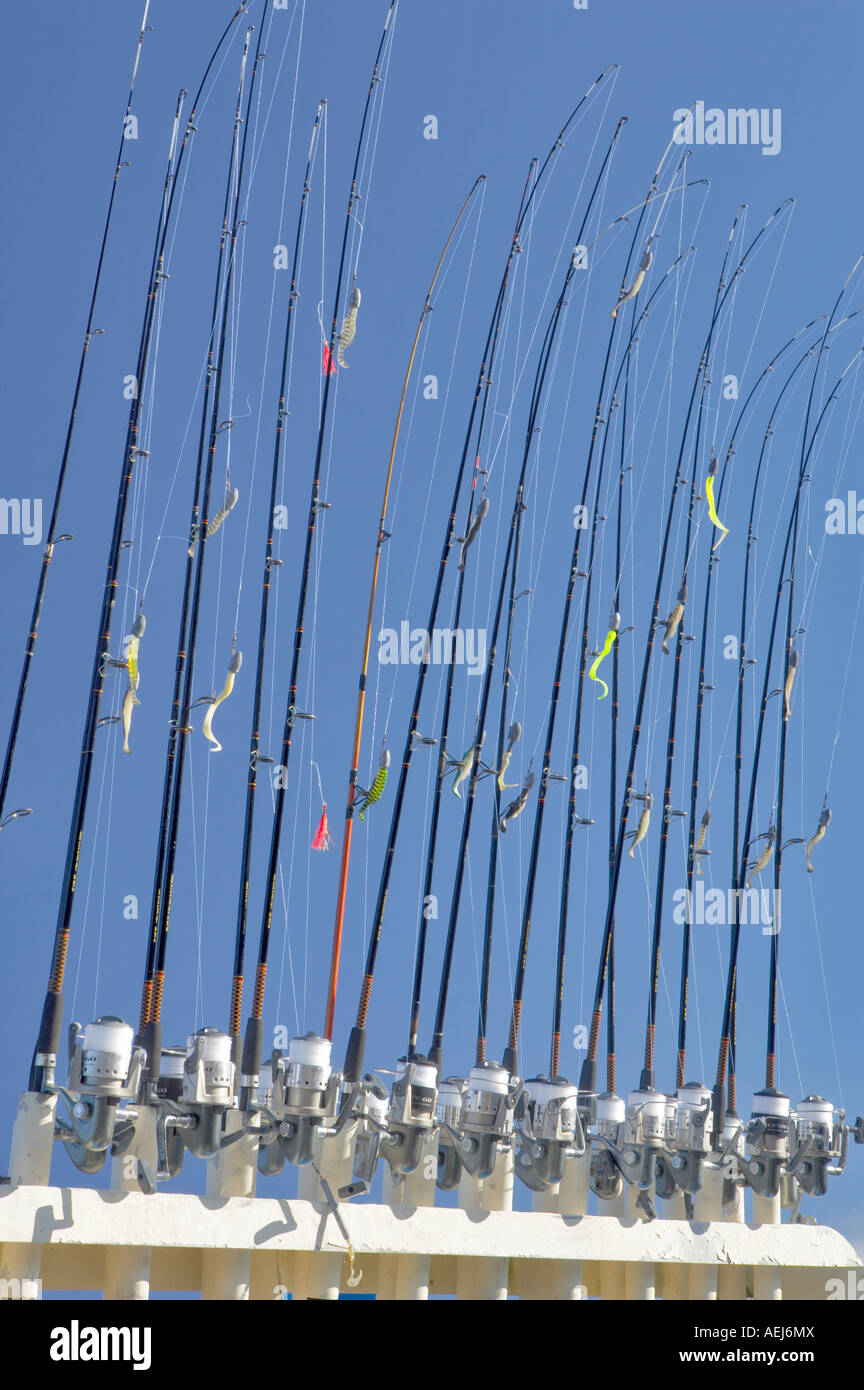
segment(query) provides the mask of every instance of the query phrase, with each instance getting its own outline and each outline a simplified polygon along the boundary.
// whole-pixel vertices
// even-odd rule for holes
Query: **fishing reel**
[[[656,1156],[655,1167],[656,1194],[667,1200],[680,1191],[692,1196],[702,1187],[704,1166],[711,1152],[713,1129],[712,1092],[700,1083],[687,1083],[679,1088],[676,1097],[668,1097],[665,1109],[665,1139],[663,1151]]]
[[[544,1191],[560,1183],[564,1175],[566,1159],[583,1155],[587,1144],[577,1108],[578,1088],[562,1077],[539,1076],[525,1082],[525,1104],[517,1120],[516,1128],[521,1144],[516,1161],[516,1171],[521,1180],[533,1191]]]
[[[514,1111],[525,1090],[522,1081],[516,1077],[512,1078],[506,1069],[496,1062],[485,1062],[471,1068],[466,1083],[457,1127],[442,1123],[442,1137],[453,1146],[463,1169],[476,1179],[485,1180],[493,1175],[499,1153],[510,1147],[513,1135]]]
[[[390,1096],[386,1087],[377,1075],[368,1072],[363,1079],[362,1088],[354,1087],[352,1091],[352,1110],[358,1124],[351,1183],[337,1190],[340,1200],[348,1200],[354,1196],[365,1195],[370,1191],[380,1155],[382,1141],[387,1132],[387,1121]]]
[[[768,1088],[754,1094],[754,1107],[746,1132],[747,1155],[741,1160],[741,1171],[753,1192],[763,1197],[775,1197],[779,1193],[789,1155],[792,1126],[789,1098],[774,1088]]]
[[[262,1067],[256,1092],[255,1108],[263,1112],[271,1122],[270,1130],[262,1132],[257,1167],[264,1175],[273,1176],[281,1172],[286,1161],[296,1166],[304,1166],[312,1162],[316,1134],[324,1122],[336,1120],[339,1104],[340,1076],[331,1070],[331,1042],[311,1032],[290,1040],[287,1055],[278,1050],[273,1051],[271,1062]]]
[[[864,1142],[864,1123],[859,1119],[853,1127],[845,1125],[845,1110],[835,1111],[832,1102],[811,1094],[803,1099],[792,1116],[792,1129],[798,1147],[788,1164],[788,1171],[802,1191],[811,1196],[820,1196],[826,1194],[828,1177],[844,1172],[847,1157],[849,1133],[853,1134],[855,1142]]]
[[[604,1129],[597,1124],[592,1135],[595,1142],[591,1168],[591,1186],[598,1196],[617,1196],[621,1188],[610,1179],[609,1166],[610,1162],[626,1182],[640,1190],[639,1203],[651,1220],[657,1215],[649,1194],[654,1181],[657,1158],[663,1149],[666,1132],[667,1095],[646,1087],[630,1092],[621,1117],[621,1099],[612,1096],[596,1098],[599,1113],[601,1100],[609,1103],[603,1107]],[[610,1128],[617,1123],[619,1139],[615,1140],[604,1130]],[[602,1192],[595,1183],[595,1173],[600,1185],[608,1189]],[[596,1151],[602,1147],[605,1153],[605,1159]]]
[[[436,1124],[435,1111],[437,1088],[437,1067],[425,1057],[399,1058],[395,1082],[390,1093],[387,1132],[381,1136],[381,1152],[395,1174],[407,1175],[415,1172],[421,1161],[428,1136]]]
[[[50,1089],[63,1097],[69,1108],[71,1122],[58,1121],[56,1130],[74,1164],[83,1172],[97,1172],[103,1167],[117,1131],[120,1103],[137,1097],[145,1054],[142,1048],[133,1046],[134,1029],[115,1016],[103,1016],[82,1028],[77,1022],[71,1025],[68,1033],[70,1066],[68,1087],[52,1085]]]
[[[222,1130],[226,1111],[235,1106],[234,1091],[235,1068],[232,1058],[232,1038],[216,1029],[205,1027],[188,1036],[185,1049],[181,1046],[161,1049],[159,1076],[151,1088],[151,1100],[156,1110],[157,1181],[165,1181],[179,1174],[186,1148],[198,1158],[208,1159],[216,1156],[223,1146]]]
[[[614,1158],[625,1118],[625,1102],[619,1097],[609,1092],[597,1095],[580,1094],[580,1115],[586,1127],[591,1147],[591,1157],[589,1171],[589,1186],[598,1198],[608,1200],[619,1196],[623,1187],[623,1178]]]
[[[453,1142],[461,1113],[466,1082],[464,1078],[451,1077],[439,1083],[436,1109],[440,1138],[438,1149],[438,1170],[435,1184],[441,1191],[452,1191],[458,1186],[461,1169],[459,1153]]]

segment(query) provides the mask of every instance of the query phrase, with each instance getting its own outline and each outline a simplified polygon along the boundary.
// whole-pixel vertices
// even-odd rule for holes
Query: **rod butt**
[[[50,990],[46,992],[37,1040],[30,1071],[29,1090],[35,1092],[43,1091],[46,1085],[53,1084],[57,1054],[59,1050],[62,1027],[63,1011],[63,991],[54,992]]]
[[[354,1025],[351,1030],[345,1056],[344,1071],[345,1080],[351,1083],[357,1083],[362,1078],[365,1053],[366,1029]]]

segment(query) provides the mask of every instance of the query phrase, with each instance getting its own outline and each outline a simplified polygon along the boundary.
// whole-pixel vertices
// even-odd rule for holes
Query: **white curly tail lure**
[[[208,540],[218,531],[231,511],[236,505],[239,498],[239,492],[237,488],[227,490],[224,505],[214,516],[207,526],[205,535]],[[194,555],[198,540],[197,532],[193,537],[188,548],[188,554],[191,559]]]
[[[339,367],[347,369],[348,365],[344,358],[344,352],[353,342],[356,332],[357,315],[361,301],[361,291],[354,285],[350,294],[348,307],[337,341],[337,359]]]
[[[514,746],[521,738],[522,731],[520,722],[513,722],[508,731],[508,745],[503,755],[500,768],[497,775],[497,783],[500,790],[510,789],[519,784],[506,784],[503,779],[510,761]]]
[[[622,293],[617,305],[611,312],[611,317],[615,319],[620,308],[626,303],[636,297],[640,290],[647,270],[651,266],[652,254],[649,244],[643,257],[636,275],[630,288]]]
[[[133,708],[141,703],[137,696],[140,675],[138,661],[140,642],[146,628],[146,620],[143,614],[139,614],[135,621],[127,646],[126,665],[128,676],[128,684],[122,707],[122,725],[124,737],[123,750],[124,754],[130,754],[129,738]]]
[[[831,811],[826,806],[821,813],[816,832],[806,844],[806,853],[807,869],[810,873],[814,872],[810,857],[812,850],[824,837],[831,820]]]
[[[218,741],[212,731],[212,721],[216,710],[220,704],[230,696],[233,690],[236,676],[242,666],[242,652],[238,650],[233,653],[229,662],[227,675],[223,689],[208,707],[202,726],[202,732],[207,740],[213,745],[211,752],[222,751],[222,746]]]

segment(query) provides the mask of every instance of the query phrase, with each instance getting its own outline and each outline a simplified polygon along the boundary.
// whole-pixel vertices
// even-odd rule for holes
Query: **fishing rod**
[[[509,692],[513,621],[515,612],[516,590],[521,532],[521,524],[515,541],[505,644],[505,656],[502,679],[502,693],[499,720],[499,733],[490,835],[490,845],[480,984],[476,1049],[476,1062],[479,1066],[485,1062],[495,898],[497,883],[499,824],[501,820],[501,796],[503,770],[509,761],[504,748],[507,725],[507,705]],[[617,126],[595,180],[577,237],[577,244],[581,244],[584,231],[602,181],[607,170],[618,138],[627,118],[622,118]]]
[[[90,343],[94,335],[101,332],[93,327],[97,300],[116,195],[122,170],[128,163],[123,158],[136,81],[145,34],[153,29],[146,24],[151,0],[145,0],[119,146],[91,292],[83,342],[80,355],[45,545],[28,632],[28,636],[0,779],[0,821],[2,818],[32,662],[35,650],[49,570],[55,546],[59,541],[73,538],[57,534],[58,520]]]
[[[480,748],[486,720],[499,630],[508,574],[521,523],[525,479],[546,379],[569,289],[577,265],[577,251],[570,258],[559,296],[546,329],[533,384],[521,466],[496,604],[493,626],[476,727],[477,735],[472,749],[470,774],[440,979],[438,998],[431,1045],[427,1055],[440,1071],[444,1024],[463,881],[467,859],[468,843],[480,768]],[[525,799],[533,779],[522,785]]]
[[[192,689],[210,516],[210,496],[217,444],[220,433],[219,412],[232,289],[250,125],[250,114],[263,52],[264,26],[259,28],[244,116],[243,102],[249,49],[253,27],[246,31],[241,59],[218,258],[197,458],[175,678],[182,672],[182,692],[178,708],[173,703],[169,739],[173,733],[173,747],[166,758],[165,782],[170,781],[170,808],[166,824],[161,822],[157,862],[163,857],[161,879],[154,883],[151,922],[141,1006],[143,1036],[150,1068],[158,1067],[161,1054],[161,1010],[180,821],[186,755],[191,727]]]
[[[743,759],[743,716],[744,678],[747,667],[753,663],[746,655],[746,630],[752,548],[756,538],[753,531],[758,490],[769,441],[773,434],[774,421],[785,395],[797,373],[820,344],[817,338],[800,358],[786,379],[772,410],[761,445],[751,499],[742,588],[742,597],[739,639],[739,665],[736,707],[736,737],[733,792],[733,825],[731,879],[733,886],[740,888],[738,877],[739,859],[742,851],[739,845],[742,765]],[[736,1076],[734,1043],[735,1037],[735,1001],[736,991],[733,986],[728,1063],[728,1089],[726,1107],[728,1113],[736,1114]],[[833,332],[848,320],[843,320],[832,328]],[[862,311],[856,311],[850,318]]]
[[[769,696],[768,686],[787,562],[808,463],[819,430],[844,378],[864,349],[859,350],[844,370],[822,408],[808,445],[806,437],[819,363],[825,349],[825,343],[840,301],[848,283],[847,279],[830,315],[820,343],[808,403],[796,491],[786,535],[773,611],[754,750],[746,819],[734,885],[736,897],[747,871],[747,853],[750,848],[756,789],[764,728]],[[740,940],[740,915],[736,911],[731,941],[717,1071],[712,1101],[715,1119],[721,1121],[725,1110],[724,1088],[727,1059],[729,1051],[733,1006],[737,983],[737,963]]]
[[[785,639],[786,708],[779,707],[780,733],[779,764],[777,782],[777,806],[776,821],[777,835],[774,848],[774,863],[775,919],[779,911],[783,847],[783,821],[788,723],[790,715],[788,697],[794,640],[792,627],[800,514],[800,489],[794,509],[793,527],[788,575],[788,590]],[[776,1028],[779,946],[779,921],[775,920],[771,938],[770,951],[765,1082],[766,1087],[773,1087],[775,1083],[776,1051]],[[802,470],[806,438],[806,430],[815,389],[815,378],[811,385],[802,446]],[[826,338],[845,288],[844,284],[826,329]],[[828,400],[833,400],[837,387]]]
[[[105,658],[109,647],[111,622],[129,490],[137,452],[137,441],[143,389],[158,298],[164,279],[165,248],[181,169],[195,126],[197,108],[216,58],[237,17],[246,10],[240,6],[224,29],[210,59],[192,104],[179,152],[175,152],[182,104],[187,94],[184,89],[179,96],[173,124],[156,234],[145,311],[140,335],[135,377],[140,386],[131,403],[101,610],[76,790],[48,985],[29,1082],[30,1089],[36,1091],[52,1084],[62,1023],[63,986],[74,897],[92,767]]]
[[[245,1030],[241,1070],[240,1105],[245,1109],[254,1093],[261,1062],[263,1030],[263,1005],[270,937],[278,872],[288,766],[295,720],[310,717],[296,706],[306,606],[311,568],[312,548],[321,501],[319,495],[325,436],[331,395],[332,366],[339,329],[339,316],[354,209],[359,198],[358,177],[374,95],[380,80],[379,69],[398,0],[391,0],[375,59],[362,117],[354,159],[341,247],[321,404],[294,640],[280,762],[282,773],[276,790],[267,875],[252,1008]]]
[[[422,908],[417,940],[407,1056],[409,1060],[417,1055],[420,1010],[428,933],[428,916],[426,910],[432,891],[444,781],[449,769],[447,750],[454,683],[454,658],[456,634],[460,629],[466,574],[465,566],[460,564],[458,570],[450,649],[447,662],[442,716],[437,744],[440,750],[434,787],[421,902]],[[497,320],[493,317],[495,332],[490,348],[487,340],[489,368],[486,374],[481,371],[477,386],[483,385],[483,399],[478,426],[473,478],[469,492],[464,528],[466,543],[476,523],[473,508],[489,402],[493,365],[503,318],[504,302],[502,298],[496,306]],[[470,439],[470,423],[453,498],[441,565],[446,564],[450,545],[455,538],[452,534],[464,466]],[[523,192],[517,222],[517,231],[523,220],[525,201],[537,163],[532,160]],[[444,569],[439,569],[439,579],[433,622],[437,619],[437,600]],[[518,244],[514,237],[507,265],[508,271]],[[419,715],[419,701],[415,700],[414,726]],[[383,911],[383,900],[379,887],[379,904]]]
[[[691,549],[691,540],[696,503],[696,488],[707,390],[717,311],[725,280],[726,272],[743,206],[736,213],[725,250],[715,297],[715,313],[706,348],[694,437],[680,586],[678,590],[676,607],[667,622],[663,646],[665,651],[676,613],[679,617],[675,629],[675,649],[673,657],[672,688],[668,717],[661,829],[659,841],[649,973],[649,986],[643,1064],[639,1086],[641,1090],[653,1090],[657,1002],[659,983],[662,920],[668,850],[669,826],[674,817],[672,802],[672,780],[676,746],[677,716],[684,639],[683,626],[683,607],[686,601]]]
[[[698,863],[710,821],[710,801],[697,836],[696,820],[698,799],[704,695],[709,688],[705,683],[708,626],[719,540],[708,551],[701,632],[699,670],[696,685],[695,718],[692,750],[686,862],[686,902],[691,904],[694,872],[702,873]],[[722,501],[741,426],[763,383],[789,348],[813,327],[817,320],[813,320],[788,339],[772,357],[755,381],[740,408],[734,421],[718,482],[718,503]],[[686,1054],[686,1031],[691,939],[691,912],[685,914],[682,948],[676,1064],[676,1090],[684,1085]],[[748,575],[752,536],[753,519],[763,460],[776,409],[776,405],[763,441],[754,479],[744,576],[745,605],[742,614],[742,627],[739,642],[739,671],[743,673]],[[740,775],[736,775],[733,816],[733,878],[737,857]],[[740,772],[740,738],[743,725],[743,684],[739,678],[738,741],[736,764]],[[793,370],[788,383],[809,355],[809,348]]]
[[[435,630],[445,572],[455,532],[457,510],[478,409],[480,413],[478,440],[476,445],[472,499],[479,467],[480,443],[488,404],[492,373],[513,261],[521,250],[519,239],[529,211],[557,150],[562,148],[565,135],[588,98],[610,72],[618,70],[615,64],[608,66],[589,87],[560,130],[537,173],[529,192],[524,190],[503,274],[498,289],[479,368],[450,508],[426,632]],[[345,1079],[358,1081],[362,1074],[366,1023],[393,859],[400,825],[406,785],[413,752],[428,664],[421,661],[418,668],[417,683],[404,747],[386,851],[372,926],[355,1022],[349,1038],[344,1067]],[[425,941],[425,922],[423,918],[417,952],[408,1055],[415,1056],[419,1013],[419,980],[422,976]],[[435,826],[440,795],[432,808]],[[431,871],[427,862],[427,881]]]
[[[507,741],[508,702],[511,674],[512,640],[517,596],[516,592],[521,536],[521,523],[516,534],[511,572],[502,676],[502,686],[496,759],[493,769],[493,799],[490,832],[490,846],[480,979],[477,1035],[475,1049],[475,1064],[481,1067],[486,1061],[486,1046],[492,951],[492,938],[497,877],[499,830],[501,818],[501,792],[507,784],[502,781],[509,758],[505,748]],[[521,727],[515,723],[510,728],[510,748],[521,735]]]
[[[432,307],[431,300],[439,275],[456,232],[477,189],[486,179],[482,174],[475,181],[447,238],[428,289],[413,341],[400,399],[387,469],[376,542],[355,714],[351,764],[349,774],[345,817],[325,1016],[324,1035],[329,1041],[332,1037],[347,888],[347,884],[354,816],[355,798],[362,732],[369,654],[381,552],[387,536],[385,529],[390,489],[404,408],[417,350],[424,325]]]
[[[135,462],[139,455],[137,444],[141,403],[159,291],[165,279],[164,267],[165,249],[179,176],[193,131],[198,104],[219,51],[238,16],[246,10],[242,4],[224,29],[208,63],[192,104],[179,154],[176,147],[182,104],[187,94],[184,88],[179,95],[174,119],[153,253],[145,312],[140,335],[135,377],[139,385],[131,403],[106,576],[76,788],[48,984],[30,1076],[30,1090],[38,1091],[53,1083],[62,1019],[63,986],[75,889],[88,799],[105,664],[109,657],[110,630],[128,498]]]
[[[505,754],[504,740],[512,642],[512,626],[517,596],[515,591],[521,535],[521,515],[514,542],[514,556],[511,577],[511,593],[505,639],[505,659],[499,720],[499,743],[493,799],[478,1013],[478,1028],[475,1049],[478,1064],[485,1060],[486,1039],[498,854],[499,828],[506,830],[507,812],[502,820],[500,796],[503,771],[509,761],[510,751]],[[440,740],[442,755],[439,763],[428,849],[424,903],[432,885],[441,799],[444,779],[451,766],[446,754],[454,672],[451,664],[448,668]],[[581,246],[585,229],[620,133],[627,118],[623,118],[618,123],[595,180],[577,236],[577,245]],[[425,913],[420,927],[418,956],[412,1010],[412,1037],[409,1047],[409,1056],[415,1044],[418,1023],[427,930]],[[465,580],[464,567],[460,565],[454,624],[454,631],[459,628]],[[520,814],[535,778],[530,770],[522,789],[510,811]],[[470,772],[472,753],[470,748],[463,758],[454,788]],[[445,996],[450,981],[442,987]],[[521,737],[521,729],[515,724],[514,728]],[[511,737],[510,750],[516,740]]]
[[[259,633],[250,740],[235,947],[230,1006],[229,1032],[232,1037],[235,1054],[239,1052],[245,947],[249,900],[250,871],[255,801],[260,741],[260,721],[268,624],[271,572],[276,562],[273,553],[273,527],[283,448],[285,423],[287,419],[288,378],[295,304],[299,293],[298,286],[299,269],[307,204],[321,118],[327,103],[322,99],[317,107],[307,158],[296,231],[284,336],[278,401],[276,415],[270,488],[266,516],[263,577],[259,614]],[[239,1064],[241,1056],[235,1055],[233,1060]]]
[[[579,1087],[582,1094],[593,1094],[596,1088],[596,1055],[612,925],[614,916],[629,803],[633,784],[651,658],[676,500],[690,422],[701,380],[707,368],[707,357],[715,326],[727,298],[753,253],[772,224],[784,209],[791,205],[793,199],[786,199],[771,215],[748,246],[716,304],[708,336],[703,347],[690,395],[680,449],[678,454],[664,530],[660,561],[654,594],[632,733],[616,840],[615,854],[603,933],[587,1054],[582,1066]]]
[[[453,704],[453,661],[456,650],[456,636],[463,618],[463,603],[465,588],[465,565],[460,563],[458,568],[453,618],[453,636],[450,640],[450,649],[445,682],[445,693],[438,742],[440,752],[432,797],[432,812],[421,902],[422,907],[414,959],[414,982],[411,994],[411,1016],[408,1025],[407,1058],[417,1057],[417,1041],[419,1030],[419,1006],[421,1002],[428,935],[428,915],[426,905],[431,897],[433,878],[435,874],[435,854],[438,847],[438,830],[445,779],[449,766],[447,762],[447,740],[450,734],[450,711]],[[483,400],[476,438],[474,468],[464,525],[465,543],[476,523],[474,516],[474,499],[483,439],[490,400],[489,389],[492,384],[492,368],[503,318],[504,300],[500,299],[496,305],[497,321],[494,316],[495,333],[491,346],[486,345],[489,355],[489,368],[483,387]],[[453,539],[453,526],[466,456],[471,433],[471,417],[456,486],[450,508],[449,529],[446,533],[442,564],[446,564],[450,544]],[[525,200],[539,161],[532,160],[528,170],[517,219],[517,234],[524,220]],[[507,271],[513,261],[515,250],[519,249],[515,235],[507,262]],[[434,622],[438,616],[440,584],[435,596],[436,601]],[[506,642],[507,662],[510,649],[508,637]],[[483,484],[482,498],[486,497],[486,484]],[[415,698],[414,708],[419,715],[418,702]],[[383,909],[383,900],[379,891],[379,904]],[[439,570],[439,581],[443,579],[443,570]],[[497,834],[497,819],[493,833]],[[483,370],[477,386],[482,382]],[[414,727],[418,720],[414,717]],[[497,806],[493,815],[497,815]]]
[[[141,390],[134,396],[129,415],[98,629],[77,781],[70,824],[65,865],[48,982],[30,1075],[29,1090],[37,1092],[53,1084],[62,1023],[63,986],[73,904],[82,840],[105,665],[108,647],[127,503],[133,470],[138,455],[137,442]],[[178,98],[173,125],[156,234],[144,318],[139,339],[136,378],[142,385],[147,363],[156,302],[163,279],[161,272],[164,238],[170,211],[175,149],[185,91]]]
[[[185,562],[180,621],[175,660],[171,709],[168,730],[157,848],[151,901],[150,928],[144,972],[139,1021],[139,1038],[148,1037],[148,1064],[157,1065],[161,1050],[154,1045],[158,1041],[154,1027],[146,1035],[152,1009],[165,863],[166,858],[177,745],[177,732],[180,726],[183,680],[187,655],[187,639],[196,546],[190,541],[199,531],[200,492],[207,431],[208,406],[214,379],[215,353],[225,252],[228,240],[232,185],[239,116],[236,110],[224,199],[222,221],[211,311],[200,430],[189,529],[190,542]],[[246,63],[246,49],[242,60]]]
[[[579,571],[578,560],[582,529],[577,527],[571,554],[547,719],[540,785],[536,807],[522,915],[507,1046],[502,1057],[502,1066],[513,1076],[519,1071],[517,1051],[530,931],[547,791],[551,774],[552,748],[556,724],[564,657],[576,580]],[[647,244],[642,264],[629,292],[627,288],[627,280],[645,214],[643,204],[628,254],[604,357],[597,402],[582,487],[580,517],[585,511],[598,436],[603,419],[603,406],[607,377],[611,362],[620,306],[630,298],[634,298],[644,278],[645,267],[650,264],[652,235]],[[645,205],[656,188],[672,143],[671,139],[651,183]]]
[[[612,648],[612,670],[610,719],[609,816],[609,883],[612,878],[616,837],[615,808],[617,785],[620,656],[620,641],[614,640]],[[613,613],[617,615],[620,597],[622,558],[622,533],[625,465],[632,351],[628,351],[621,420],[619,465],[617,485],[616,536]],[[607,985],[607,1092],[614,1095],[616,1046],[615,1031],[615,921],[613,916],[611,925]],[[557,1020],[553,1021],[553,1041],[556,1032],[560,1035],[560,1022],[563,1005],[563,958],[559,967],[562,980]],[[573,824],[572,817],[575,813],[575,784],[571,789],[570,819],[568,823],[568,834],[572,837]],[[634,302],[631,314],[631,326],[635,316],[636,306]],[[556,1056],[552,1075],[557,1074],[558,1064]],[[569,877],[567,895],[569,901]]]
[[[487,883],[487,908],[484,929],[484,941],[483,964],[481,968],[480,1001],[478,1021],[477,1056],[485,1055],[485,1029],[488,1004],[489,975],[491,960],[491,936],[493,925],[495,880],[497,869],[497,852],[498,822],[496,818],[492,833],[490,847],[490,870]],[[434,860],[435,837],[437,830],[437,812],[442,788],[445,764],[442,758],[437,779],[429,853],[427,857],[427,879],[424,891],[424,903],[431,889],[432,871]],[[420,988],[422,977],[422,954],[418,950],[418,968],[415,979],[415,989],[412,1019],[415,1039],[420,1000]],[[452,683],[452,673],[448,673],[448,685],[445,700],[445,712],[442,727],[441,743],[443,748],[446,741],[447,721],[449,710],[449,696]],[[629,213],[637,209],[629,209],[627,213],[615,218],[600,236],[604,235],[620,223],[629,220]],[[425,947],[426,924],[425,915],[420,927],[420,944]],[[650,189],[649,194],[638,207],[643,215],[646,207],[652,200],[652,194]],[[656,175],[657,179],[672,143],[671,139]],[[582,233],[587,222],[587,212],[579,235],[580,243]],[[589,245],[593,246],[601,239],[598,237]],[[596,184],[592,197],[592,203],[597,190]],[[497,816],[498,804],[492,811]],[[620,123],[612,144],[620,130]],[[624,295],[623,284],[620,295]],[[457,626],[459,608],[457,604]],[[461,600],[461,586],[458,596]],[[618,303],[624,302],[622,297]],[[496,803],[500,800],[496,795]],[[668,190],[664,197],[668,197]]]
[[[588,644],[591,600],[600,516],[600,498],[610,431],[604,429],[596,480],[583,609],[583,620],[579,655],[577,663],[576,704],[571,748],[569,805],[562,866],[552,1030],[550,1050],[550,1078],[558,1075],[565,958],[574,837],[579,820],[576,810],[576,776],[580,763],[581,729],[585,675],[588,664]],[[631,315],[631,329],[610,393],[607,420],[611,419],[622,375],[626,372],[625,381],[629,381],[629,366],[638,333],[657,295],[692,247],[680,254],[662,277],[647,300],[637,320],[635,301]],[[621,539],[621,507],[619,495],[616,578],[615,592],[609,630],[615,634],[609,650],[616,652],[618,632],[617,613]],[[637,223],[622,280],[622,287],[626,284],[630,265],[638,244],[641,225]],[[578,569],[578,533],[571,560],[571,572]],[[598,423],[596,417],[591,446],[595,443]],[[619,469],[619,494],[622,486],[623,471]],[[587,477],[583,492],[583,507],[588,485]],[[566,630],[562,627],[562,640],[566,645]],[[613,707],[617,700],[617,692],[613,692]],[[622,429],[622,458],[625,437]],[[601,383],[601,402],[605,384]]]

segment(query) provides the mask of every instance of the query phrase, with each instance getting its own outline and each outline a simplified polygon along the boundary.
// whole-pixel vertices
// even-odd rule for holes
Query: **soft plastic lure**
[[[465,537],[456,537],[457,542],[461,543],[461,549],[458,567],[459,571],[464,572],[466,564],[467,553],[476,538],[483,521],[490,509],[490,503],[488,497],[482,497],[468,531]]]
[[[502,833],[506,833],[507,826],[509,822],[519,817],[527,804],[528,797],[535,781],[535,776],[534,772],[529,772],[526,777],[518,796],[514,799],[506,809],[501,819],[500,828]]]
[[[235,507],[239,497],[239,490],[235,488],[227,491],[224,505],[215,515],[208,525],[206,534],[208,540],[218,531],[230,512]]]
[[[612,619],[603,647],[596,657],[589,671],[589,678],[603,686],[603,693],[598,698],[602,700],[608,696],[608,685],[597,674],[598,669],[603,660],[608,656],[617,637],[620,627],[620,616],[617,612],[613,612]]]
[[[711,852],[703,849],[711,819],[711,812],[709,807],[704,813],[701,822],[699,834],[694,850],[694,856],[696,860],[696,875],[702,876],[702,871],[699,856],[710,853]]]
[[[134,623],[127,647],[126,664],[128,684],[122,707],[122,726],[124,735],[123,752],[130,755],[129,737],[133,708],[141,703],[137,696],[140,675],[138,662],[141,636],[143,636],[146,626],[146,620],[143,614],[139,614]]]
[[[793,650],[790,655],[787,671],[784,692],[784,722],[788,721],[791,714],[790,699],[799,661],[799,653]]]
[[[344,352],[353,342],[356,332],[357,315],[361,300],[361,292],[355,285],[351,290],[348,307],[337,341],[337,360],[340,367],[347,369],[348,365],[344,358]]]
[[[475,750],[475,745],[472,744],[470,748],[462,758],[453,762],[456,769],[456,774],[452,789],[453,793],[457,798],[461,799],[459,788],[463,782],[467,779],[470,773],[473,762]]]
[[[616,306],[611,313],[611,317],[615,319],[620,308],[626,303],[634,298],[640,291],[647,270],[650,266],[652,261],[652,254],[649,243],[638,270],[630,288],[622,294]]]
[[[237,488],[227,490],[224,505],[214,516],[207,526],[206,531],[206,539],[210,539],[220,528],[229,514],[236,505],[239,498],[239,492]],[[197,527],[187,551],[190,558],[194,556],[199,537]]]
[[[764,837],[766,840],[766,846],[762,853],[752,866],[747,881],[746,886],[748,890],[751,885],[753,878],[764,870],[772,856],[776,834],[776,830],[772,827]]]
[[[687,596],[687,586],[683,583],[679,590],[676,604],[667,619],[663,620],[665,625],[664,637],[662,643],[662,649],[665,654],[670,655],[668,643],[674,636],[683,617]]]
[[[716,550],[728,534],[728,530],[720,520],[717,513],[714,492],[714,488],[718,464],[718,460],[713,457],[705,483],[705,496],[708,504],[709,516],[714,526],[722,532],[712,547],[712,550]]]
[[[831,811],[826,806],[821,813],[817,829],[812,838],[807,842],[806,847],[807,868],[809,873],[814,871],[810,858],[811,851],[824,837],[831,820]]]
[[[361,823],[364,819],[364,814],[368,807],[379,801],[385,788],[388,776],[390,761],[390,752],[385,746],[380,753],[378,770],[370,788],[361,792],[362,802],[358,809],[359,818]]]
[[[225,684],[221,692],[208,706],[202,726],[202,733],[214,747],[210,751],[221,751],[222,746],[218,741],[212,731],[212,722],[214,714],[219,705],[230,696],[233,690],[236,676],[242,666],[242,652],[236,650],[230,658]]]
[[[130,687],[125,693],[122,709],[122,725],[124,737],[123,750],[124,754],[131,754],[131,749],[129,745],[129,737],[133,707],[141,704],[134,689]]]
[[[505,784],[503,778],[510,761],[513,748],[521,737],[521,725],[517,722],[513,722],[508,731],[508,745],[503,755],[500,769],[497,775],[497,784],[500,790],[509,789],[517,784]]]
[[[647,793],[643,796],[635,798],[644,801],[644,808],[640,816],[636,831],[631,833],[633,837],[633,843],[628,852],[630,858],[635,858],[635,849],[646,837],[650,824],[651,811],[653,806],[653,794]]]

